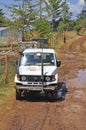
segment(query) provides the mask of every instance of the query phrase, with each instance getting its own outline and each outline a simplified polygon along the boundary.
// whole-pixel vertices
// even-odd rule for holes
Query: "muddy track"
[[[70,88],[69,92],[66,97],[66,100],[62,102],[47,102],[46,100],[42,101],[31,102],[27,101],[23,101],[21,102],[17,101],[15,105],[16,105],[15,112],[15,114],[13,118],[12,117],[9,125],[8,130],[77,130],[86,129],[86,117],[85,119],[86,111],[86,104],[85,100],[82,99],[80,94],[76,95],[76,93],[78,93],[82,92],[82,89],[80,89],[78,90],[73,88],[72,91]]]
[[[16,103],[17,112],[15,113],[15,117],[13,117],[12,121],[11,119],[11,124],[12,124],[10,128],[8,129],[17,130],[26,130],[30,129],[32,130],[36,129],[34,130],[38,130],[42,129],[43,125],[44,125],[47,118],[47,117],[49,110],[49,105],[45,103],[38,102],[34,102],[22,101],[21,103],[19,102]],[[20,106],[22,107],[19,107]]]
[[[70,52],[73,51],[77,51],[77,44],[79,47],[79,51],[84,52],[86,52],[86,50],[83,45],[83,44],[86,40],[86,36],[82,36],[84,37],[80,36],[82,37],[78,39],[77,40],[72,42],[69,48]]]
[[[62,66],[59,71],[60,73],[60,75],[59,75],[62,81],[64,80],[66,83],[68,88],[68,92],[64,101],[58,101],[52,102],[48,101],[45,97],[42,97],[38,99],[34,99],[34,100],[28,98],[28,99],[20,101],[16,101],[14,97],[13,100],[13,102],[11,108],[11,113],[13,110],[13,113],[8,122],[7,120],[7,124],[6,128],[0,130],[81,130],[81,129],[85,130],[86,128],[86,79],[85,81],[86,73],[86,64],[85,60],[82,64],[82,61],[77,63],[77,61],[72,63],[66,64],[64,60],[64,63]]]
[[[63,55],[65,57],[60,57],[62,61],[62,65],[59,69],[59,81],[65,81],[67,85],[68,89],[68,92],[64,101],[59,101],[51,102],[44,97],[41,97],[37,99],[29,99],[29,96],[27,99],[20,101],[16,101],[15,96],[15,94],[13,94],[6,105],[6,108],[2,109],[4,110],[4,114],[1,115],[0,119],[1,123],[0,130],[82,130],[80,129],[85,130],[86,128],[86,53],[82,54]]]

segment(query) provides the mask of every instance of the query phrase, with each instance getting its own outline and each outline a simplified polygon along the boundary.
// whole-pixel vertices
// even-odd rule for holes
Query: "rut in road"
[[[35,129],[39,130],[42,129],[43,125],[44,125],[47,118],[48,113],[49,111],[50,105],[46,102],[31,102],[33,103],[26,101],[28,102],[23,102],[23,101],[21,102],[17,101],[16,106],[15,115],[12,120],[11,124],[12,124],[10,128],[8,129],[11,130],[9,129],[16,130],[37,130]]]
[[[61,125],[60,122],[60,112],[58,110],[59,106],[61,109],[63,105],[61,103],[57,102],[30,102],[26,101],[26,102],[23,101],[19,102],[21,101],[16,101],[15,110],[15,114],[12,120],[11,119],[11,124],[9,128],[9,130],[36,130],[54,130],[52,129],[56,130],[57,128],[57,124],[60,125]]]

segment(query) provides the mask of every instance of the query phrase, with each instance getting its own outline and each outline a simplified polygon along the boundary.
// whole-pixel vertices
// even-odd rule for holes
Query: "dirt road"
[[[80,129],[85,130],[86,128],[86,53],[84,54],[72,54],[68,56],[68,54],[66,54],[66,59],[64,59],[65,55],[62,57],[60,56],[62,61],[62,65],[60,69],[59,70],[59,81],[65,81],[67,85],[68,89],[68,92],[64,101],[60,101],[50,102],[45,98],[41,97],[41,99],[33,100],[28,100],[30,99],[20,101],[16,101],[15,99],[15,95],[11,95],[13,96],[9,99],[8,105],[3,109],[6,109],[4,115],[1,115],[2,118],[0,118],[1,123],[0,130],[82,130]]]

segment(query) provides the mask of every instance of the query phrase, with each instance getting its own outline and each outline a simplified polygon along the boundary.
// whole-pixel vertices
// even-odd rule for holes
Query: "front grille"
[[[28,81],[41,82],[42,81],[41,76],[28,76]]]
[[[30,81],[31,82],[35,81],[33,82],[42,82],[41,76],[29,76],[27,74],[26,78],[26,81],[24,82],[28,81],[29,82]],[[20,77],[20,81],[22,81],[22,77],[21,79],[22,75],[21,75]]]
[[[26,76],[26,80],[23,82],[27,82],[25,81],[30,82],[42,82],[42,80],[41,76],[37,76],[25,75]],[[45,75],[44,77],[44,82],[47,82],[45,78],[47,77]],[[20,81],[23,81],[21,77],[24,75],[21,75],[20,77]],[[50,81],[51,83],[52,79],[50,76]]]

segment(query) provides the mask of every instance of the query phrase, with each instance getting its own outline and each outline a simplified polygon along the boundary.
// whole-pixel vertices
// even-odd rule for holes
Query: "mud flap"
[[[64,82],[60,82],[59,81],[58,86],[57,99],[60,100],[64,100],[67,92],[66,83]]]

